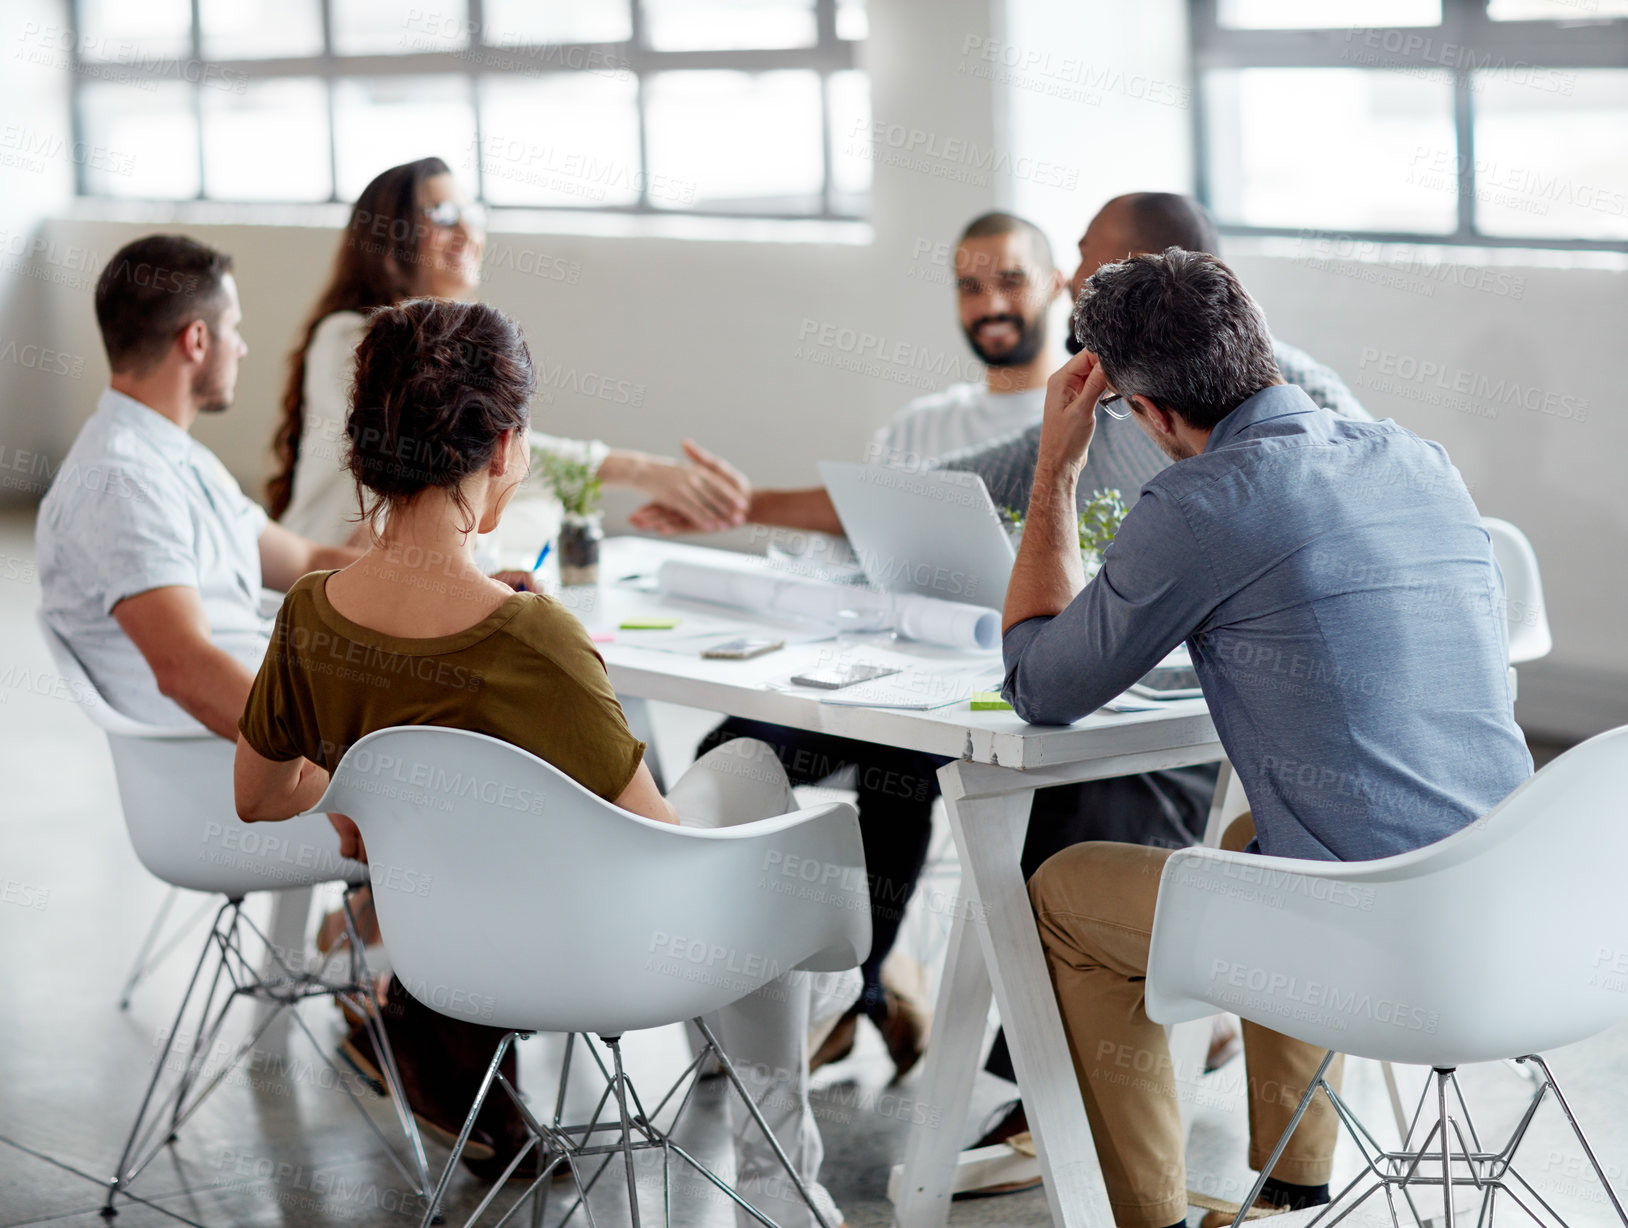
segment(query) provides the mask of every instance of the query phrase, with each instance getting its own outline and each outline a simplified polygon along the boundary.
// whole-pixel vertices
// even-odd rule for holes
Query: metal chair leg
[[[1540,1055],[1532,1054],[1520,1060],[1537,1066],[1542,1073],[1545,1084],[1553,1094],[1592,1167],[1620,1221],[1628,1227],[1628,1215],[1610,1181],[1545,1060]]]
[[[515,1040],[516,1033],[508,1032],[500,1041],[478,1091],[477,1095],[453,1148],[446,1167],[425,1211],[420,1228],[431,1228],[448,1185],[470,1137],[479,1113],[498,1073],[504,1055]]]
[[[694,1021],[713,1049],[726,1076],[744,1101],[751,1116],[768,1141],[777,1159],[787,1173],[820,1228],[834,1228],[820,1211],[806,1183],[787,1155],[736,1071],[732,1062],[703,1019],[698,1016]],[[1318,1073],[1319,1079],[1322,1073],[1321,1067]],[[1324,1067],[1329,1063],[1326,1057]]]
[[[172,886],[168,891],[149,929],[137,954],[121,991],[119,1005],[121,1011],[128,1009],[131,995],[135,987],[145,976],[150,969],[147,959],[179,894],[179,888]]]
[[[632,1142],[632,1123],[627,1104],[627,1085],[621,1057],[620,1036],[600,1037],[612,1054],[614,1074],[613,1089],[619,1110],[621,1126],[621,1144],[626,1170],[626,1182],[628,1193],[630,1221],[634,1228],[640,1228],[640,1218]]]
[[[426,1197],[430,1186],[428,1167],[415,1122],[402,1094],[400,1077],[373,1002],[373,987],[359,952],[351,959],[349,980],[327,980],[328,964],[317,974],[291,966],[243,911],[241,898],[220,904],[162,1049],[112,1178],[101,1214],[107,1218],[117,1214],[116,1199],[151,1162],[267,1032],[288,1011],[401,1172]],[[295,1009],[300,1001],[319,996],[356,1000],[375,1039],[375,1052],[380,1054],[388,1090],[410,1147],[417,1175],[408,1168],[350,1089]],[[228,1015],[240,998],[268,1006],[231,1052],[217,1043]],[[242,945],[250,935],[268,950],[271,962],[262,972]],[[159,1098],[160,1085],[182,1052],[185,1056],[172,1086]],[[196,1025],[189,1041],[184,1039],[187,1016],[196,1011]]]
[[[1282,1154],[1299,1123],[1308,1109],[1313,1098],[1322,1084],[1327,1068],[1335,1056],[1335,1051],[1330,1050],[1325,1055],[1301,1099],[1288,1125],[1281,1136],[1268,1160],[1263,1166],[1252,1188],[1242,1203],[1233,1223],[1233,1228],[1241,1228],[1245,1221],[1249,1210],[1258,1198],[1265,1183]]]
[[[138,1137],[141,1126],[163,1073],[194,991],[211,951],[212,943],[205,942],[171,1028],[156,1062],[153,1076],[149,1083],[112,1178],[109,1183],[107,1200],[100,1212],[105,1219],[117,1215],[114,1199],[125,1181],[125,1171]],[[216,925],[228,909],[235,906],[231,900],[221,905],[217,912]]]

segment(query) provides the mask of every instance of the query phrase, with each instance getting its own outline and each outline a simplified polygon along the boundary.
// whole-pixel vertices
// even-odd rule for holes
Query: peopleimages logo
[[[1212,961],[1210,979],[1234,990],[1246,990],[1271,1000],[1343,1017],[1362,1017],[1408,1030],[1435,1034],[1439,1025],[1439,1013],[1421,1007],[1315,980],[1302,981],[1297,976],[1217,958]]]

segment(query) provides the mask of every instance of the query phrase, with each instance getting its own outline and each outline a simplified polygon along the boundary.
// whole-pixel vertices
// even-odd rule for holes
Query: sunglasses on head
[[[484,229],[486,214],[485,209],[478,204],[462,205],[452,201],[442,201],[421,207],[421,213],[434,227],[450,229],[464,222],[472,229]]]

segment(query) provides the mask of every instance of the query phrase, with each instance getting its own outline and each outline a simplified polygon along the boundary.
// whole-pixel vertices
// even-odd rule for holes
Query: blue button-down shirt
[[[1390,422],[1351,421],[1318,407],[1300,389],[1280,384],[1249,398],[1216,427],[1201,455],[1172,464],[1147,482],[1093,579],[1058,616],[1028,619],[1007,632],[1005,696],[1025,720],[1067,724],[1101,707],[1185,640],[1220,738],[1251,803],[1260,852],[1297,858],[1363,860],[1432,844],[1485,813],[1531,774],[1532,762],[1514,718],[1507,666],[1503,584],[1476,508],[1444,449]]]

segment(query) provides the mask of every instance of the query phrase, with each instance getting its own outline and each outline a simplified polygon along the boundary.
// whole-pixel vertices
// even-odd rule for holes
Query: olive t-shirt
[[[507,741],[550,763],[599,796],[612,801],[625,790],[642,760],[644,744],[632,736],[601,659],[579,621],[559,603],[538,593],[516,593],[480,622],[450,636],[404,639],[368,629],[341,616],[328,601],[324,584],[331,571],[305,575],[290,589],[278,614],[272,639],[238,726],[244,739],[261,756],[279,762],[304,757],[333,771],[350,745],[375,730],[402,725],[432,725],[474,731]]]

